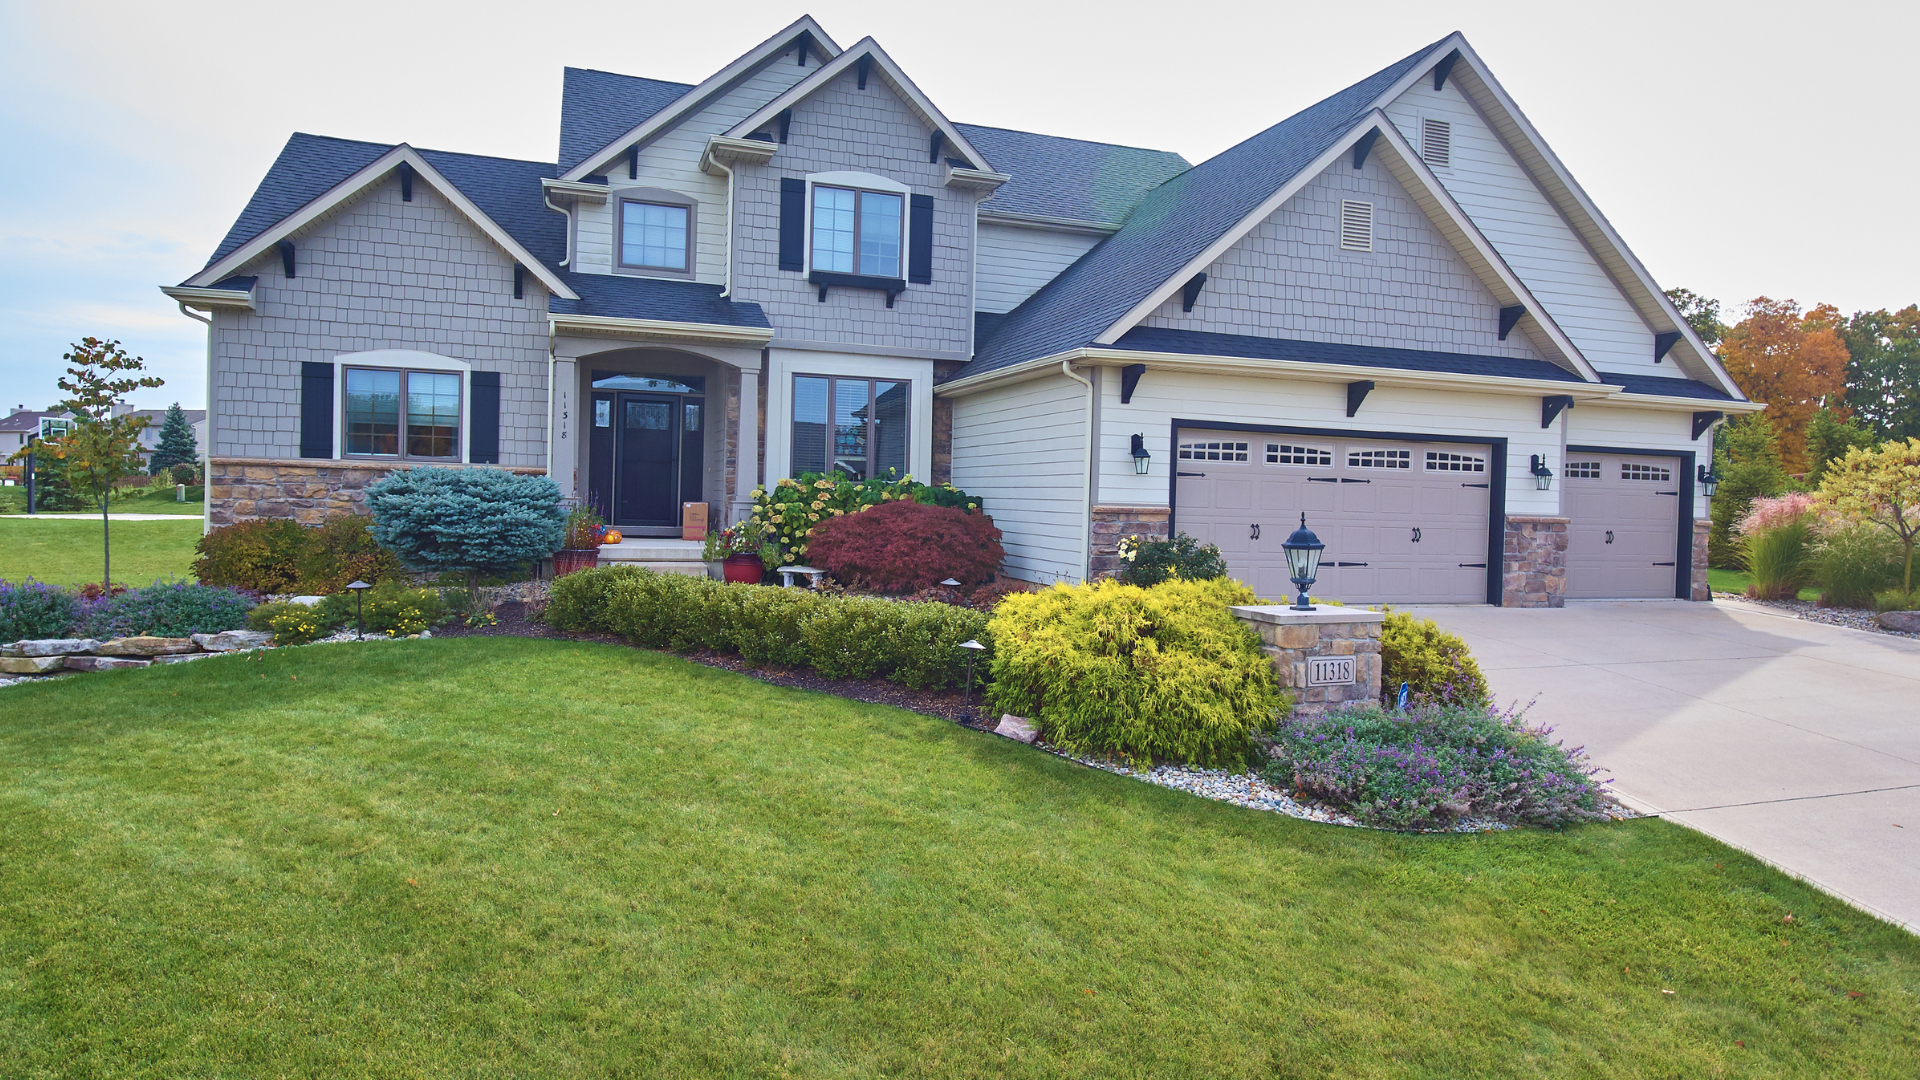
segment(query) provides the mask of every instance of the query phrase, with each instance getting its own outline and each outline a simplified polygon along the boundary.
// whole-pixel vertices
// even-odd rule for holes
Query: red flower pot
[[[563,549],[555,552],[553,556],[554,575],[556,579],[579,570],[590,569],[596,567],[599,559],[599,548],[591,549]]]
[[[724,580],[728,583],[743,583],[758,584],[764,576],[764,566],[758,555],[741,553],[728,556],[723,562],[723,570]]]

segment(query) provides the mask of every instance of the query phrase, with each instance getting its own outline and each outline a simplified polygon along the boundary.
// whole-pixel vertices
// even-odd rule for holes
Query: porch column
[[[733,495],[733,522],[743,521],[751,514],[752,492],[759,485],[758,468],[758,433],[760,404],[758,394],[758,368],[737,368],[740,387],[736,443],[736,477]]]
[[[571,359],[556,359],[551,363],[552,393],[552,407],[549,446],[549,475],[560,488],[564,497],[572,498],[580,494],[576,489],[576,476],[578,456],[578,437],[580,426],[576,397],[577,379],[575,362]]]

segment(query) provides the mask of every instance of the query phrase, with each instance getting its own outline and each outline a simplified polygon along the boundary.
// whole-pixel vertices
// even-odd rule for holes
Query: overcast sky
[[[559,5],[484,0],[251,4],[0,0],[0,406],[47,404],[68,343],[87,335],[120,338],[168,382],[136,397],[143,406],[204,402],[204,332],[156,290],[200,268],[292,131],[546,161],[555,158],[562,68],[565,64],[695,83],[803,13],[812,13],[843,47],[872,34],[943,111],[956,120],[1177,151],[1196,163],[1458,28],[1664,287],[1687,286],[1732,308],[1760,293],[1855,310],[1920,302],[1912,52],[1920,4],[1489,3],[1011,3],[911,4],[867,2]]]

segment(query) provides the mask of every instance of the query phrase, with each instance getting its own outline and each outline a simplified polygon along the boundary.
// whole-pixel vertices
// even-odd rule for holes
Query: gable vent
[[[1421,157],[1431,167],[1442,168],[1450,166],[1451,152],[1451,122],[1429,118],[1421,120]]]
[[[1373,251],[1373,230],[1374,204],[1365,201],[1341,200],[1340,245],[1342,249],[1356,251]]]

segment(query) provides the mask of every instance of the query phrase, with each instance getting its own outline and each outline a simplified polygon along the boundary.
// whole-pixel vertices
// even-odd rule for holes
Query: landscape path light
[[[974,659],[976,654],[987,647],[973,638],[957,646],[967,651],[968,664],[965,691],[963,695],[963,708],[967,707],[970,701],[971,685],[973,678]]]
[[[1291,574],[1290,580],[1299,588],[1298,596],[1291,608],[1295,610],[1313,610],[1307,591],[1317,578],[1317,570],[1325,546],[1306,525],[1306,516],[1304,511],[1301,515],[1301,525],[1283,542],[1282,546]]]
[[[356,599],[356,640],[364,640],[364,630],[362,617],[364,592],[373,586],[357,579],[345,587],[354,592]]]

